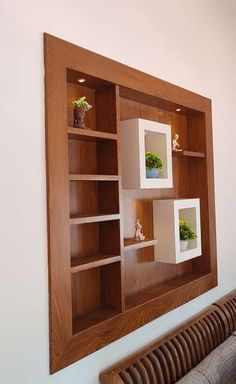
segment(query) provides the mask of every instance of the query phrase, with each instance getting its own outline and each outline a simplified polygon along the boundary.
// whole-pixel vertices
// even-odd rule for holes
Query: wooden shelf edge
[[[74,336],[78,333],[94,326],[97,326],[98,324],[115,317],[116,316],[120,314],[120,312],[113,310],[99,308],[73,319],[73,332]]]
[[[119,176],[117,175],[107,175],[89,174],[69,174],[69,181],[117,181],[119,180]]]
[[[127,296],[126,299],[126,311],[130,310],[134,308],[157,299],[157,298],[169,293],[179,288],[189,284],[192,282],[205,278],[209,273],[190,272],[183,275],[161,283],[155,286],[147,288],[141,291]]]
[[[197,152],[193,151],[184,150],[182,151],[172,151],[172,156],[179,157],[192,157],[201,158],[205,158],[205,153],[201,152]]]
[[[156,239],[146,239],[143,241],[139,241],[141,242],[136,241],[132,238],[125,238],[124,241],[124,251],[134,250],[156,245],[158,242],[158,240]]]
[[[83,271],[102,266],[110,264],[121,261],[121,257],[120,255],[114,256],[103,255],[99,255],[97,256],[92,257],[88,257],[78,260],[78,264],[72,265],[71,270],[71,274]]]
[[[79,138],[79,136],[81,136],[88,139],[96,139],[101,140],[106,139],[113,140],[117,140],[117,134],[105,132],[97,131],[89,129],[85,129],[70,127],[68,127],[68,132],[69,138]]]
[[[120,219],[120,214],[107,214],[101,215],[97,214],[99,215],[83,216],[74,217],[70,218],[70,223],[71,225],[80,224],[92,223],[105,221],[109,221],[116,220]]]

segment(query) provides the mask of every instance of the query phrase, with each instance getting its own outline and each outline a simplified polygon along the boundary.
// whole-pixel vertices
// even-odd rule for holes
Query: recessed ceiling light
[[[181,110],[181,108],[177,108],[176,111],[176,112],[180,112]]]
[[[83,78],[79,78],[81,79],[78,79],[78,80],[79,83],[83,83],[87,80]]]

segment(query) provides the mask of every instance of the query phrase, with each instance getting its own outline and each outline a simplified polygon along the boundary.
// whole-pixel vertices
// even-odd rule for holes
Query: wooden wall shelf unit
[[[49,35],[45,34],[46,139],[49,252],[50,328],[50,373],[55,372],[209,290],[217,285],[213,163],[211,116],[211,100],[81,48]],[[180,136],[180,144],[184,151],[172,154],[173,187],[153,189],[122,189],[122,176],[121,147],[120,122],[131,119],[145,119],[171,126],[172,139],[177,132]],[[158,237],[153,235],[153,200],[174,199],[200,198],[202,239],[202,256],[175,265],[155,262],[154,245],[158,247]],[[72,100],[85,95],[93,108],[86,114],[86,130],[73,127]],[[135,244],[131,239],[134,235],[134,222],[139,217],[143,226],[147,241]],[[78,82],[81,77],[87,80],[82,84]]]

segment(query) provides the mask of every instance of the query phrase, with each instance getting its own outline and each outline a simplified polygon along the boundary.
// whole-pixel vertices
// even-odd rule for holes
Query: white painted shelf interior
[[[158,244],[155,248],[155,261],[176,264],[202,255],[201,245],[201,235],[200,212],[200,199],[179,199],[177,200],[169,199],[167,200],[153,200],[153,214],[154,234],[154,238],[158,238]],[[184,220],[193,230],[197,237],[193,240],[189,240],[188,247],[184,252],[180,250],[179,224],[179,220]]]
[[[172,126],[153,121],[136,118],[136,119],[121,121],[120,127],[121,147],[122,177],[122,184],[124,189],[173,188],[172,169],[171,129]],[[161,159],[163,163],[163,167],[159,170],[158,178],[147,178],[146,174],[145,153],[149,151],[156,153]]]

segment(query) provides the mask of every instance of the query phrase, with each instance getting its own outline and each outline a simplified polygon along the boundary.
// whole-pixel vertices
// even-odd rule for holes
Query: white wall
[[[1,254],[0,325],[0,382],[4,384],[98,384],[98,372],[191,316],[225,293],[236,287],[235,223],[236,203],[235,199],[236,181],[235,163],[236,131],[236,72],[236,2],[232,0],[118,0],[82,1],[68,0],[1,0],[0,33],[0,78],[1,102],[0,170]],[[44,31],[194,91],[212,98],[214,131],[219,279],[219,287],[168,314],[52,376],[48,375],[48,321],[45,180],[43,51],[43,35]]]

